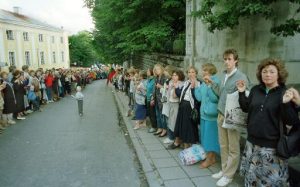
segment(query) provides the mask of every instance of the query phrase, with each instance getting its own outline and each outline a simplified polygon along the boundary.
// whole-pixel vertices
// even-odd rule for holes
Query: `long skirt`
[[[136,120],[145,120],[146,118],[146,105],[144,105],[136,104],[136,108],[135,113]]]
[[[169,105],[169,113],[168,124],[168,128],[173,132],[174,132],[176,121],[178,113],[179,103],[175,102],[170,102]]]
[[[245,185],[243,185],[247,187],[258,186],[273,186],[284,187],[289,186],[288,179],[289,176],[288,171],[288,164],[287,160],[281,160],[276,154],[276,149],[272,148],[261,147],[253,144],[248,141],[247,140],[244,152],[243,152],[240,170],[240,174],[245,177]]]
[[[217,121],[210,121],[202,119],[201,118],[200,127],[201,130],[199,131],[200,141],[206,152],[214,152],[219,154],[220,152],[220,147],[218,139],[218,130]]]
[[[184,101],[183,99],[179,105],[178,114],[176,120],[175,128],[174,133],[175,137],[179,137],[182,141],[184,143],[197,143],[199,138],[198,133],[198,129],[197,124],[194,124],[191,119],[191,111],[192,109],[189,101]]]

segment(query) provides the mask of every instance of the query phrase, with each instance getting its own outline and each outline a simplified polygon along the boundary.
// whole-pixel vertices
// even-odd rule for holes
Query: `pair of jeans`
[[[168,138],[171,140],[175,140],[175,136],[173,131],[172,130],[168,128],[167,131]]]
[[[155,111],[156,109],[156,115],[157,127],[163,129],[167,130],[166,116],[163,115],[162,112],[156,104]]]
[[[33,106],[33,110],[35,111],[40,109],[40,98],[38,97],[37,96],[35,100],[31,100],[31,102]]]
[[[151,106],[150,103],[150,101],[147,101],[147,115],[149,118],[151,123],[151,127],[156,129],[157,127],[156,115],[155,106]]]
[[[48,99],[48,100],[52,100],[52,87],[46,87],[46,92]]]

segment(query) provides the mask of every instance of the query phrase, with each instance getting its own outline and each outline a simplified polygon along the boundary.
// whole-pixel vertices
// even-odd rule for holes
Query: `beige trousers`
[[[219,113],[218,118],[218,124],[219,140],[221,156],[221,162],[223,175],[227,177],[232,179],[233,178],[236,171],[238,169],[240,157],[240,133],[237,131],[224,128],[222,126],[224,120],[224,116],[223,115]]]

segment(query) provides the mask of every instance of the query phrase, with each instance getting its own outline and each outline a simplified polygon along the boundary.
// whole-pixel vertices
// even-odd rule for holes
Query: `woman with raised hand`
[[[244,153],[243,151],[240,171],[241,175],[245,176],[245,186],[289,186],[288,181],[288,162],[277,156],[276,149],[280,136],[280,121],[284,124],[292,125],[299,124],[298,114],[290,101],[293,97],[289,97],[289,94],[284,94],[286,90],[285,84],[288,74],[283,63],[279,60],[275,59],[265,59],[259,64],[256,75],[259,82],[260,83],[252,88],[248,97],[246,97],[245,92],[246,87],[244,81],[238,81],[237,86],[239,93],[239,102],[243,111],[248,113],[247,128],[248,135]]]
[[[184,148],[188,148],[193,144],[197,143],[199,139],[198,138],[198,124],[194,124],[194,123],[191,118],[191,113],[193,108],[194,110],[196,100],[194,94],[194,88],[200,85],[200,83],[197,79],[196,77],[198,72],[196,68],[194,67],[190,67],[187,72],[188,74],[188,80],[184,82],[183,86],[176,89],[177,95],[180,99],[180,101],[176,122],[174,132],[175,138],[176,136],[175,141],[174,143],[169,145],[167,149],[174,149],[179,147],[182,142],[184,146]]]
[[[208,79],[213,80],[216,84],[220,84],[220,80],[216,76],[217,70],[214,65],[210,63],[202,64],[202,76],[204,83],[195,89],[195,96],[198,101],[201,102],[200,112],[201,116],[200,123],[201,124],[199,132],[200,141],[203,147],[207,154],[205,161],[200,164],[200,168],[205,168],[209,167],[214,164],[215,164],[216,160],[216,154],[220,154],[220,146],[218,140],[218,127],[217,123],[218,111],[217,109],[219,97],[212,91],[211,84],[207,81]]]

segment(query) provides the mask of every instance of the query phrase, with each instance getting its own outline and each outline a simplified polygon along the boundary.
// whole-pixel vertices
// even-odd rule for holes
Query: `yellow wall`
[[[30,69],[36,69],[40,67],[45,69],[50,68],[69,68],[70,66],[69,54],[68,41],[68,34],[63,31],[53,31],[41,29],[26,27],[13,24],[4,23],[0,21],[0,62],[8,65],[8,66],[2,67],[2,69],[8,69],[9,63],[9,55],[8,55],[10,51],[15,53],[15,63],[18,69],[21,69],[22,66],[26,64],[25,59],[25,51],[30,51]],[[14,40],[7,40],[6,30],[13,30]],[[40,52],[43,51],[44,55],[45,64],[41,64],[40,59]],[[29,41],[24,41],[23,32],[28,32]],[[43,42],[39,42],[39,34],[43,34]],[[55,52],[56,59],[56,63],[53,63],[53,52]],[[61,54],[63,50],[64,54],[64,62],[62,62]],[[52,43],[52,36],[56,37],[54,43]],[[63,43],[61,43],[60,37],[63,37]]]

